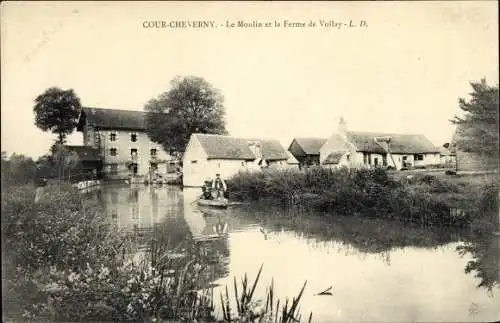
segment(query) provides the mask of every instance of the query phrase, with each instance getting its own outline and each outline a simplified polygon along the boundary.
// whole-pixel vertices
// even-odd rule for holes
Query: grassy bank
[[[246,201],[260,201],[300,210],[320,212],[329,214],[356,215],[371,217],[395,219],[427,225],[452,225],[465,227],[479,223],[493,225],[491,212],[498,212],[498,178],[494,175],[477,177],[437,176],[416,174],[408,178],[395,178],[382,169],[338,170],[319,168],[312,168],[304,171],[294,170],[281,170],[249,173],[241,172],[228,181],[231,199]]]
[[[183,246],[171,246],[168,240],[152,240],[144,256],[138,260],[131,258],[138,251],[125,235],[117,231],[96,201],[85,199],[69,185],[48,186],[38,203],[34,202],[36,189],[32,186],[10,187],[2,190],[2,267],[3,321],[140,321],[163,320],[191,321],[196,320],[203,322],[227,320],[234,322],[250,322],[249,317],[264,317],[283,322],[293,322],[297,314],[296,309],[274,307],[274,313],[254,308],[255,296],[247,292],[247,279],[237,288],[245,293],[233,296],[239,299],[237,309],[228,307],[228,295],[221,300],[224,313],[216,314],[214,304],[220,298],[214,298],[210,289],[206,289],[208,267],[195,256],[169,257]]]

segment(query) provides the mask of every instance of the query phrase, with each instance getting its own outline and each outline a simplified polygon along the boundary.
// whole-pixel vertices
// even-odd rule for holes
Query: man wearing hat
[[[217,173],[216,176],[215,180],[212,183],[212,188],[216,193],[216,197],[217,199],[222,198],[224,197],[224,193],[227,189],[227,187],[225,181],[221,178],[219,173]]]

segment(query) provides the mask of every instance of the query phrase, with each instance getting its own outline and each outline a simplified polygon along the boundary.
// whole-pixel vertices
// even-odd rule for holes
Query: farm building
[[[440,154],[439,149],[432,144],[424,135],[418,134],[402,134],[348,131],[347,124],[343,118],[341,118],[338,125],[338,129],[325,143],[320,150],[320,164],[329,167],[340,167],[344,166],[354,168],[383,166],[381,167],[392,167],[398,170],[405,168],[434,165],[440,165]]]
[[[289,156],[278,140],[237,138],[228,136],[209,134],[192,134],[184,153],[183,160],[183,185],[195,187],[202,186],[204,181],[209,178],[213,179],[218,172],[223,179],[227,179],[234,175],[240,171],[258,171],[264,168],[283,168],[288,167]]]
[[[441,165],[453,167],[457,166],[456,165],[456,156],[454,152],[452,152],[449,148],[443,147],[441,147],[439,148],[440,152],[440,161]]]
[[[319,157],[320,153],[320,149],[327,140],[324,138],[294,138],[289,146],[288,150],[294,157],[299,163],[300,167],[305,167],[312,166],[320,164]]]

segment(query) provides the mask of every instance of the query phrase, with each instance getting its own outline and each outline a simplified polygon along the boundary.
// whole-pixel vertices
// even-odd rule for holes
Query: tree
[[[35,99],[35,104],[33,109],[35,114],[35,125],[43,131],[50,131],[53,133],[58,135],[57,142],[64,143],[66,136],[72,133],[76,125],[77,120],[81,107],[80,100],[72,89],[65,90],[55,87],[51,87]]]
[[[57,171],[58,177],[60,179],[64,178],[66,170],[68,172],[67,176],[69,181],[71,174],[71,169],[75,169],[79,165],[80,161],[78,156],[75,152],[70,150],[62,144],[56,142],[51,148],[51,157],[52,163]]]
[[[457,125],[460,135],[455,138],[455,144],[463,151],[478,153],[498,157],[499,147],[499,116],[498,112],[499,104],[499,86],[489,86],[484,78],[479,82],[470,82],[473,92],[469,94],[471,97],[469,102],[462,98],[459,99],[459,108],[464,112],[464,116],[455,116],[451,122]]]
[[[227,134],[224,118],[225,114],[225,108],[223,104],[223,97],[218,90],[201,77],[190,76],[185,78],[177,77],[171,81],[171,89],[148,102],[144,108],[146,112],[146,131],[151,140],[160,143],[166,151],[173,152],[183,152],[187,144],[192,133]]]
[[[2,184],[11,184],[20,185],[24,184],[33,183],[36,173],[36,165],[32,158],[19,154],[13,153],[8,159],[5,152],[2,152]]]

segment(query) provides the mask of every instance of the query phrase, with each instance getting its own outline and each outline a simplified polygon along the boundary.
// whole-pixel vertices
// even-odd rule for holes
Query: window
[[[350,161],[350,154],[347,154],[346,157],[347,161]]]
[[[117,154],[117,149],[115,148],[110,148],[110,155],[112,156],[116,156]]]
[[[387,166],[387,155],[383,155],[382,160],[383,166]]]
[[[111,164],[110,167],[110,174],[113,175],[117,175],[118,169],[118,165],[116,164]]]
[[[153,148],[154,149],[150,149],[150,153],[151,157],[156,157],[157,155],[157,149]]]
[[[378,166],[378,158],[374,158],[374,166]]]
[[[115,132],[111,132],[110,135],[110,141],[116,141],[117,137],[116,133]]]
[[[137,149],[135,148],[133,148],[129,151],[131,152],[131,156],[137,156]]]
[[[196,164],[197,162],[197,160],[195,160],[191,161],[192,164]]]
[[[416,154],[414,157],[415,160],[418,161],[423,161],[424,159],[424,155],[422,154]]]
[[[136,133],[132,133],[131,136],[131,140],[132,142],[136,142],[137,140],[137,134]]]
[[[245,162],[241,162],[241,166],[245,166]]]

